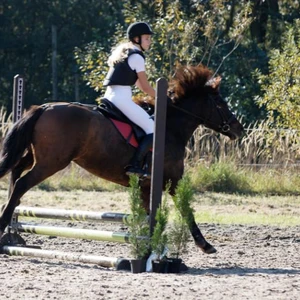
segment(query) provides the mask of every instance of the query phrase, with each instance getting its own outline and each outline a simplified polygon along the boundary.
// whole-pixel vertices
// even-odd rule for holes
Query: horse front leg
[[[188,216],[185,217],[189,227],[189,229],[194,240],[196,245],[205,253],[207,254],[211,254],[217,252],[217,250],[209,243],[208,243],[204,237],[195,221],[194,215],[192,211],[191,211]],[[175,179],[177,180],[171,180],[170,195],[174,197],[179,178]]]
[[[208,243],[202,234],[194,219],[190,221],[190,231],[196,244],[204,253],[209,254],[215,253],[218,251],[209,243]]]
[[[146,186],[142,181],[140,185],[141,191],[141,197],[143,206],[149,216],[150,213],[150,188],[149,183],[146,183]],[[148,179],[147,181],[149,181]]]

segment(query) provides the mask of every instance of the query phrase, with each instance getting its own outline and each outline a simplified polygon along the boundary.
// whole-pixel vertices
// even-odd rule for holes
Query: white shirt
[[[145,59],[139,54],[136,53],[129,56],[128,60],[128,64],[132,70],[134,70],[138,73],[144,71],[145,71]]]

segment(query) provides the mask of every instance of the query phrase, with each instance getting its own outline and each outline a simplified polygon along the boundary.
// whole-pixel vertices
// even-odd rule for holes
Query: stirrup
[[[126,171],[126,175],[130,176],[131,175],[136,175],[140,177],[144,176],[145,172],[140,168],[139,167],[129,166]]]
[[[150,181],[151,177],[151,173],[147,172],[144,172],[143,177],[142,175],[142,179],[149,179]]]

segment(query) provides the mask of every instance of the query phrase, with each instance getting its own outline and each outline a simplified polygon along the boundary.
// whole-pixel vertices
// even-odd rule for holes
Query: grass
[[[285,226],[300,226],[300,197],[288,195],[283,196],[273,195],[269,196],[255,195],[243,195],[207,192],[197,195],[197,201],[195,218],[197,222],[202,223],[233,224],[262,225]]]
[[[121,186],[97,177],[89,173],[83,169],[72,163],[66,168],[53,176],[47,179],[36,187],[38,189],[48,191],[56,191],[60,190],[65,191],[72,191],[76,190],[89,191],[118,191],[124,191],[127,189]]]
[[[248,194],[260,194],[267,195],[265,194],[280,195],[300,195],[300,176],[298,172],[288,169],[282,169],[278,170],[274,169],[263,169],[256,171],[249,168],[239,168],[234,164],[230,162],[228,163],[220,162],[222,163],[214,163],[209,166],[202,164],[188,170],[192,176],[195,189],[199,192],[209,191],[216,192]]]
[[[205,211],[196,214],[196,221],[199,223],[208,223],[232,225],[232,224],[255,225],[267,225],[284,227],[287,226],[300,226],[299,216],[269,215],[262,214],[240,213],[235,213],[234,216],[230,213],[217,214],[211,211]]]

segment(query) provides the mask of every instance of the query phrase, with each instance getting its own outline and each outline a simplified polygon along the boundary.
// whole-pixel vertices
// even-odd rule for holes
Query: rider
[[[132,100],[132,86],[135,85],[145,93],[155,98],[155,89],[149,84],[145,69],[145,60],[144,51],[150,49],[152,30],[148,24],[144,22],[137,22],[130,25],[127,30],[127,37],[128,41],[117,46],[112,52],[108,60],[108,64],[110,68],[103,85],[107,87],[104,97],[113,103],[118,108],[133,122],[142,128],[146,134],[140,142],[138,147],[128,166],[126,168],[126,175],[134,174],[140,176],[144,176],[148,177],[151,175],[145,173],[142,168],[143,161],[146,155],[151,148],[153,142],[154,122],[150,117],[147,112],[138,105]]]

